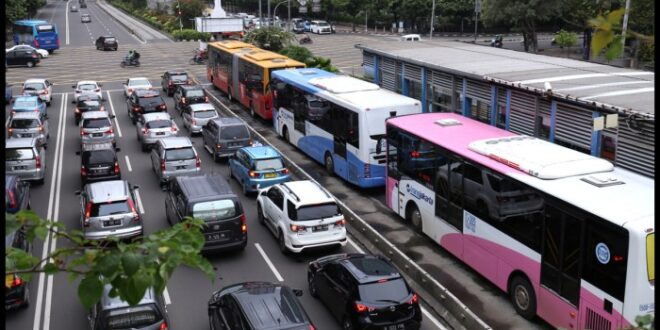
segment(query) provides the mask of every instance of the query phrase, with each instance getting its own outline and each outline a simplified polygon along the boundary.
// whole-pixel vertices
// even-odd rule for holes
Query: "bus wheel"
[[[533,288],[527,279],[521,276],[515,276],[510,284],[509,293],[513,306],[517,313],[526,319],[531,320],[536,314],[536,297]]]
[[[421,213],[417,207],[413,203],[409,209],[407,219],[413,226],[416,232],[420,233],[420,235],[423,231],[423,226]]]
[[[227,96],[228,100],[231,102],[233,101],[232,92],[233,91],[229,88],[228,87]]]
[[[250,103],[250,114],[254,119],[256,116],[256,111],[254,109],[254,104],[252,103]]]
[[[288,128],[285,126],[283,129],[283,137],[286,142],[291,143],[289,137]]]
[[[326,152],[325,157],[325,166],[326,170],[330,176],[331,176],[335,174],[334,167],[334,162],[332,157],[330,153],[328,152]]]

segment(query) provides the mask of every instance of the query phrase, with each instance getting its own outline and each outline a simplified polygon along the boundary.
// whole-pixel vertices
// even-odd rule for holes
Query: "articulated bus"
[[[13,40],[15,45],[26,44],[33,46],[33,47],[47,50],[49,53],[53,53],[57,48],[59,50],[60,42],[56,25],[43,20],[19,20],[14,22],[12,26],[13,32]]]
[[[385,119],[391,116],[421,113],[420,101],[382,89],[377,85],[347,76],[336,75],[320,69],[304,69],[282,70],[273,72],[271,85],[275,95],[273,122],[276,132],[318,162],[324,165],[330,174],[335,174],[347,181],[361,187],[377,187],[385,185],[385,152],[377,149],[377,142],[385,133]]]
[[[305,67],[304,63],[293,60],[285,56],[258,48],[253,45],[233,40],[222,41],[209,43],[208,52],[207,78],[213,85],[228,95],[229,100],[235,99],[249,110],[253,116],[257,115],[268,120],[272,119],[272,97],[269,84],[272,71],[287,68],[301,68]]]
[[[614,166],[608,161],[578,152],[537,138],[515,134],[453,113],[426,113],[386,119],[386,139],[388,147],[386,197],[388,207],[508,294],[516,311],[525,318],[539,316],[555,327],[569,329],[616,330],[635,324],[635,316],[654,313],[654,180]]]

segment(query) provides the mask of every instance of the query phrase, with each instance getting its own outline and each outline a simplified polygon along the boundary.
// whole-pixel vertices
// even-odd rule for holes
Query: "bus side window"
[[[387,126],[387,147],[385,150],[387,153],[388,175],[398,180],[400,179],[399,166],[399,159],[398,155],[400,151],[400,145],[399,130],[391,126]]]

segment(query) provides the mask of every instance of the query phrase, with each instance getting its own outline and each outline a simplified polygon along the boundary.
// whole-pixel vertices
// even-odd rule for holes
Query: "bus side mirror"
[[[384,138],[383,137],[379,137],[377,141],[376,152],[376,154],[380,154],[382,150],[382,143]]]

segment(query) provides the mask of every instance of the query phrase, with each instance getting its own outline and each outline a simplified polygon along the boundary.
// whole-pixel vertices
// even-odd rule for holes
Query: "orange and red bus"
[[[291,59],[283,55],[261,49],[253,45],[235,40],[225,40],[209,43],[208,50],[207,79],[216,87],[227,95],[230,100],[235,99],[249,110],[253,116],[257,115],[268,120],[272,119],[272,96],[270,85],[271,71],[288,68],[304,68],[305,64]]]

